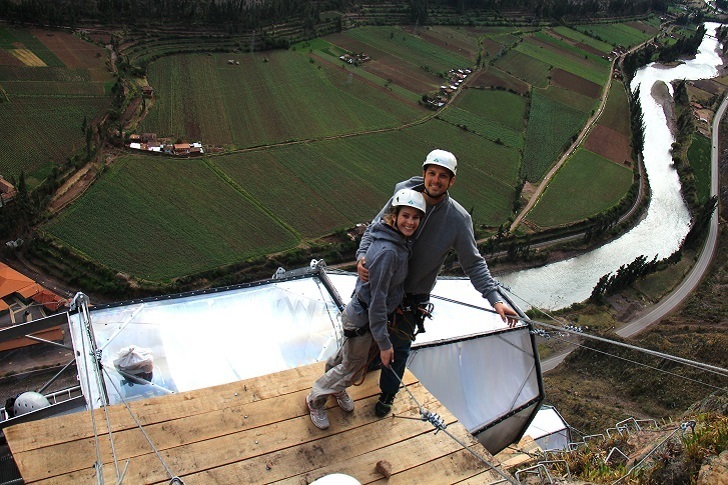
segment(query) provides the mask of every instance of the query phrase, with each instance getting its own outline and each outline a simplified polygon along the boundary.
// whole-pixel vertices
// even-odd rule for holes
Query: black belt
[[[370,332],[370,329],[368,325],[367,326],[354,329],[350,330],[344,329],[344,336],[347,338],[352,338],[362,336]]]
[[[344,336],[348,338],[352,338],[362,336],[371,331],[368,324],[366,326],[358,328],[354,330],[344,330]],[[368,305],[363,301],[357,297],[357,301],[364,311],[368,311]]]

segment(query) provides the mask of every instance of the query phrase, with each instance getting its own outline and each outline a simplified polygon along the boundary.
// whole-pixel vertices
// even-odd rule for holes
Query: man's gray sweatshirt
[[[488,266],[479,252],[475,241],[471,216],[467,212],[459,203],[446,194],[443,199],[433,206],[428,206],[426,215],[413,237],[414,241],[407,277],[404,284],[405,292],[410,295],[429,295],[433,288],[449,249],[455,248],[461,266],[473,285],[492,305],[502,300],[497,290],[498,284],[491,275]],[[391,209],[391,198],[363,235],[357,253],[357,260],[365,256],[371,242],[370,227]],[[395,191],[406,188],[422,192],[424,188],[423,176],[415,176],[396,185]],[[367,268],[370,263],[367,257]]]

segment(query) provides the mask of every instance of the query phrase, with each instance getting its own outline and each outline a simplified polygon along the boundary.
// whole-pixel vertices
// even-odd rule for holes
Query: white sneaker
[[[307,395],[305,399],[310,416],[311,420],[316,427],[323,430],[327,429],[330,425],[327,415],[326,409],[323,407],[319,408],[313,407]]]
[[[348,394],[346,390],[342,390],[341,392],[333,394],[336,399],[338,406],[343,410],[348,413],[353,412],[355,406],[354,402]]]

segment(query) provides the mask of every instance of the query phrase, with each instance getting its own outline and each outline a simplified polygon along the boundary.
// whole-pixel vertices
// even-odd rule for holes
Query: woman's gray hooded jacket
[[[392,347],[387,328],[388,315],[392,313],[402,301],[404,296],[404,282],[407,272],[410,249],[408,240],[398,231],[380,220],[370,226],[372,241],[366,252],[366,265],[369,271],[369,282],[363,283],[358,277],[353,298],[345,309],[345,314],[351,325],[360,328],[369,325],[373,339],[381,350],[386,350]]]

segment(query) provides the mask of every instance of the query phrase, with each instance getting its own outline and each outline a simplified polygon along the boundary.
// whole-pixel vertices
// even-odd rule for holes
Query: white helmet
[[[50,406],[50,403],[46,397],[38,392],[28,391],[17,396],[13,405],[13,410],[14,416],[18,416],[43,408]]]
[[[439,149],[435,149],[428,154],[422,166],[424,168],[428,165],[432,164],[441,166],[449,170],[455,177],[457,174],[457,158],[450,152]]]
[[[392,200],[392,207],[402,206],[406,206],[414,208],[424,213],[426,212],[426,203],[422,193],[409,189],[400,189],[394,196]]]

